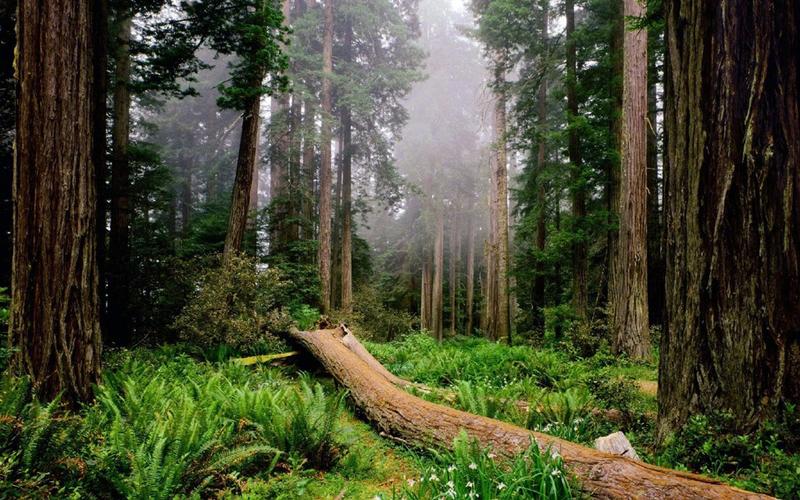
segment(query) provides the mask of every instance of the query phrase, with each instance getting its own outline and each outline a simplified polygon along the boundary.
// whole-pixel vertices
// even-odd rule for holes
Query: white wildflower
[[[472,470],[475,470],[479,467],[473,462],[471,463],[470,463],[468,467]]]
[[[456,470],[456,466],[454,465],[449,465],[447,469],[448,472],[452,472]]]
[[[466,486],[469,488],[473,488],[474,486],[474,484],[470,481],[466,483]]]
[[[561,471],[558,469],[554,469],[551,473],[552,476],[556,476],[556,477],[561,475]]]
[[[491,453],[491,452],[487,454],[487,457],[491,459],[497,458],[496,457],[497,455],[493,453]]]
[[[437,482],[439,481],[439,477],[434,473],[430,475],[430,481]]]
[[[415,485],[416,481],[412,478],[407,480],[407,483],[409,487],[413,487]]]
[[[445,485],[452,489],[453,487],[454,489],[454,482],[453,480],[449,480]]]
[[[505,489],[508,486],[504,483],[502,482],[497,485],[497,489],[501,491]]]

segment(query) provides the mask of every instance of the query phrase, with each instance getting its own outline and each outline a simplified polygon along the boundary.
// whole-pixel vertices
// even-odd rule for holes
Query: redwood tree
[[[623,45],[623,92],[621,146],[622,165],[619,198],[619,232],[614,270],[616,277],[612,298],[612,344],[615,353],[624,353],[634,359],[646,359],[650,353],[647,289],[647,123],[647,31],[639,28],[627,28],[624,34]],[[642,0],[624,0],[624,17],[642,17],[645,12]]]
[[[334,16],[333,11],[333,0],[325,0],[324,11],[323,62],[322,94],[321,161],[319,176],[319,242],[318,261],[321,290],[321,303],[323,314],[331,311],[331,237],[332,233],[331,220],[331,198],[332,178],[331,171],[332,157],[331,142],[332,82],[333,66],[332,61]]]
[[[40,397],[51,399],[62,393],[65,400],[71,403],[88,400],[99,376],[101,345],[99,318],[96,209],[97,201],[94,158],[94,63],[93,29],[95,16],[93,0],[53,0],[46,2],[21,0],[18,7],[18,103],[16,149],[13,184],[14,206],[14,229],[12,281],[13,297],[10,320],[10,345],[17,349],[12,362],[15,372],[29,376]]]
[[[667,318],[661,349],[659,384],[659,433],[662,438],[679,428],[691,414],[722,409],[729,410],[742,430],[775,413],[781,401],[800,402],[800,74],[800,2],[763,0],[710,3],[703,0],[671,0],[666,3],[667,37],[666,119],[668,168],[666,220]]]

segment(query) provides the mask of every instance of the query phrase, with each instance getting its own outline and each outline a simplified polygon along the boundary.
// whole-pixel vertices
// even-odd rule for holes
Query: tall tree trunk
[[[303,214],[304,224],[306,229],[303,235],[304,239],[311,240],[316,236],[314,220],[314,207],[316,174],[315,153],[315,141],[316,115],[311,99],[305,101],[304,105],[303,128],[303,185],[301,189],[303,190]]]
[[[353,291],[352,274],[352,160],[353,153],[351,109],[347,103],[342,103],[341,122],[343,140],[342,149],[342,224],[341,269],[342,276],[341,287],[341,307],[346,312],[352,312],[352,295]],[[344,46],[344,64],[349,64],[352,57],[352,25],[350,19],[345,21]]]
[[[129,315],[130,289],[130,168],[128,154],[130,127],[130,97],[129,86],[131,63],[130,46],[132,18],[129,5],[123,5],[121,9],[115,57],[115,84],[113,98],[113,113],[111,183],[111,218],[109,251],[110,255],[108,275],[109,294],[108,329],[112,343],[119,345],[128,345],[131,340],[131,323]]]
[[[504,72],[497,67],[495,73],[496,95],[494,121],[496,157],[495,165],[496,173],[497,231],[497,327],[496,338],[504,338],[511,345],[510,304],[509,277],[509,228],[507,156],[506,145],[506,98],[503,86],[505,82]]]
[[[437,207],[436,212],[436,222],[434,246],[434,271],[432,297],[432,313],[433,333],[435,338],[440,342],[443,340],[443,285],[444,263],[444,222],[443,207]]]
[[[324,11],[323,62],[322,97],[321,161],[320,172],[319,217],[319,249],[318,260],[321,290],[321,304],[322,312],[326,314],[330,312],[331,290],[331,162],[331,145],[332,79],[333,9],[333,0],[325,0]]]
[[[430,255],[428,250],[423,250],[422,274],[421,279],[421,302],[420,306],[421,328],[427,331],[432,331],[432,276]]]
[[[722,408],[729,410],[742,430],[750,429],[758,422],[774,415],[781,402],[800,403],[800,73],[800,3],[786,1],[722,2],[711,7],[702,0],[673,0],[666,2],[667,42],[666,122],[669,171],[667,219],[667,323],[661,346],[659,381],[659,434],[661,438],[681,427],[690,415]]]
[[[586,214],[586,194],[579,134],[575,121],[579,112],[577,93],[577,60],[575,34],[575,15],[574,0],[566,0],[565,6],[566,16],[566,32],[567,36],[566,55],[568,113],[570,121],[568,143],[568,152],[571,166],[572,214],[578,236],[573,246],[572,279],[572,301],[575,312],[580,320],[586,320],[588,303],[588,288],[587,245],[583,231]],[[547,28],[545,24],[545,37]]]
[[[547,125],[547,75],[544,73],[538,91],[537,104],[539,135],[537,153],[537,197],[536,201],[537,209],[536,233],[535,244],[537,251],[541,254],[545,251],[546,245],[546,190],[544,175],[546,169],[547,153],[546,133]],[[544,319],[542,309],[545,305],[545,269],[542,260],[538,259],[536,265],[536,270],[534,282],[534,299],[533,303],[534,326],[544,330]],[[545,1],[544,6],[543,36],[547,35],[549,2]]]
[[[251,192],[259,139],[260,95],[249,98],[242,120],[242,129],[236,168],[228,226],[224,249],[224,259],[227,263],[231,258],[242,252],[244,236],[247,223]],[[252,87],[260,86],[264,76],[263,74],[250,83]]]
[[[473,331],[474,312],[474,286],[475,264],[475,224],[470,215],[469,225],[467,249],[466,280],[466,334],[471,336]]]
[[[12,279],[13,298],[11,306],[9,344],[16,349],[11,364],[17,373],[29,376],[38,395],[44,399],[52,399],[60,395],[67,402],[90,401],[93,385],[99,381],[101,346],[99,312],[97,249],[97,189],[95,165],[94,62],[93,28],[96,24],[93,0],[53,0],[46,2],[21,1],[18,7],[17,29],[18,79],[17,87],[18,105],[16,124],[15,159],[13,170],[14,224]]]
[[[616,285],[613,296],[612,345],[615,353],[624,353],[636,360],[647,359],[650,353],[647,289],[647,158],[647,33],[645,29],[625,30],[624,39],[622,131],[621,150],[622,162],[620,192],[618,250],[616,256]],[[641,17],[645,14],[644,6],[637,0],[624,0],[624,17]]]

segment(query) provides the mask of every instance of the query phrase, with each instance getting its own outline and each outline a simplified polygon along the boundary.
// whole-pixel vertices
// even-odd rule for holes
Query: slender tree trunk
[[[540,254],[544,252],[546,247],[546,190],[544,175],[546,169],[547,153],[546,133],[547,125],[547,75],[544,74],[538,92],[537,104],[539,133],[539,141],[537,153],[537,213],[535,246]],[[534,325],[543,330],[544,324],[543,309],[545,305],[545,270],[543,262],[539,259],[536,264],[536,273],[534,281],[534,297],[533,306],[536,310],[534,312]],[[549,2],[545,2],[545,18],[543,33],[546,37],[548,21],[546,13],[549,8]]]
[[[474,296],[475,254],[475,223],[470,216],[469,225],[467,251],[466,278],[466,334],[471,336],[473,332],[473,320]]]
[[[18,104],[13,175],[14,227],[12,276],[13,299],[11,304],[9,344],[15,349],[11,366],[17,373],[29,376],[39,397],[49,400],[59,396],[68,403],[91,400],[93,385],[99,381],[101,346],[99,312],[97,249],[97,190],[94,147],[95,107],[93,28],[96,24],[93,0],[52,0],[47,2],[21,1],[18,7],[17,29],[18,79],[17,88]]]
[[[420,307],[421,313],[421,328],[428,331],[432,331],[433,327],[432,320],[432,278],[431,263],[429,251],[423,249],[423,257],[421,283],[421,303]]]
[[[616,257],[617,282],[613,298],[614,302],[612,324],[612,345],[615,353],[624,353],[636,360],[647,359],[650,353],[647,289],[647,89],[647,31],[643,30],[626,30],[624,36],[624,63],[622,131],[621,152],[622,160],[619,214],[620,212],[619,245]],[[642,17],[645,13],[643,5],[637,0],[624,0],[624,17]]]
[[[496,337],[505,339],[511,345],[510,304],[509,279],[509,228],[507,156],[506,147],[506,100],[505,91],[501,88],[505,83],[505,77],[502,71],[498,68],[495,74],[495,82],[497,86],[494,121],[496,138],[496,156],[495,167],[496,171],[497,209],[497,297],[498,306]]]
[[[321,152],[322,160],[320,169],[319,222],[319,252],[318,259],[321,290],[321,302],[322,310],[324,314],[330,313],[331,283],[331,151],[332,73],[333,15],[333,0],[325,0],[324,11],[323,62],[322,97],[322,109]]]
[[[130,128],[130,98],[129,85],[131,64],[130,45],[132,20],[128,5],[124,5],[121,12],[115,57],[115,84],[113,98],[113,113],[111,183],[111,216],[109,252],[110,256],[108,275],[109,291],[108,331],[112,342],[118,345],[128,345],[131,340],[131,323],[129,315],[130,289],[130,169],[128,155]]]
[[[440,342],[443,340],[443,285],[444,263],[444,222],[443,207],[437,207],[436,218],[436,224],[434,246],[434,270],[432,300],[432,313],[433,333],[435,338]]]
[[[303,170],[304,174],[303,193],[303,216],[306,229],[304,233],[304,239],[311,240],[316,236],[314,220],[314,206],[316,173],[315,156],[315,144],[316,114],[311,100],[307,100],[304,104],[303,131]]]
[[[341,307],[346,312],[352,312],[352,295],[353,291],[352,274],[352,159],[353,152],[352,133],[352,123],[351,110],[345,103],[342,107],[342,120],[341,124],[343,137],[342,154],[342,233],[341,264],[342,274]],[[350,19],[345,21],[344,46],[344,64],[349,64],[352,57],[352,27]]]
[[[580,320],[585,321],[587,317],[588,297],[588,289],[587,244],[583,232],[586,213],[586,191],[583,176],[583,169],[579,131],[574,121],[578,116],[579,111],[576,87],[577,83],[577,60],[575,34],[575,17],[574,0],[565,0],[567,42],[566,51],[567,88],[568,112],[570,122],[568,142],[568,150],[571,167],[572,213],[575,228],[578,235],[573,247],[572,278],[572,301],[575,312]]]
[[[227,263],[231,258],[242,252],[245,231],[247,224],[253,178],[257,153],[257,146],[259,138],[259,117],[261,99],[259,95],[250,98],[243,114],[241,135],[228,226],[224,249],[224,259]],[[264,75],[250,83],[254,87],[260,85]]]
[[[730,411],[741,430],[749,430],[758,422],[774,416],[781,403],[800,403],[800,73],[800,3],[786,1],[722,2],[712,7],[700,0],[672,0],[666,3],[667,43],[666,121],[669,173],[667,219],[667,323],[661,346],[659,381],[659,434],[661,438],[680,428],[690,415],[722,408]]]

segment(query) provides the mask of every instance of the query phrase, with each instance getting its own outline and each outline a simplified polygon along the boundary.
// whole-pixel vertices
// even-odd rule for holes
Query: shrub
[[[291,323],[290,315],[282,308],[287,285],[277,270],[261,268],[254,260],[246,258],[234,258],[224,266],[203,270],[195,281],[195,292],[174,323],[181,339],[207,349],[223,344],[228,345],[244,353],[248,353],[280,350],[284,347],[277,335],[287,330]]]
[[[348,315],[340,315],[334,319],[338,322],[344,322],[355,328],[358,336],[371,340],[390,341],[401,338],[411,332],[415,319],[409,313],[395,310],[386,306],[377,289],[370,286],[363,286],[356,290],[353,300],[353,313]]]
[[[435,455],[435,466],[424,468],[424,474],[418,479],[409,479],[401,496],[410,499],[449,498],[487,498],[497,499],[526,498],[567,499],[573,497],[573,489],[560,458],[555,453],[543,452],[533,443],[526,452],[519,455],[509,462],[498,461],[491,451],[468,439],[463,433],[454,443],[454,452]]]

